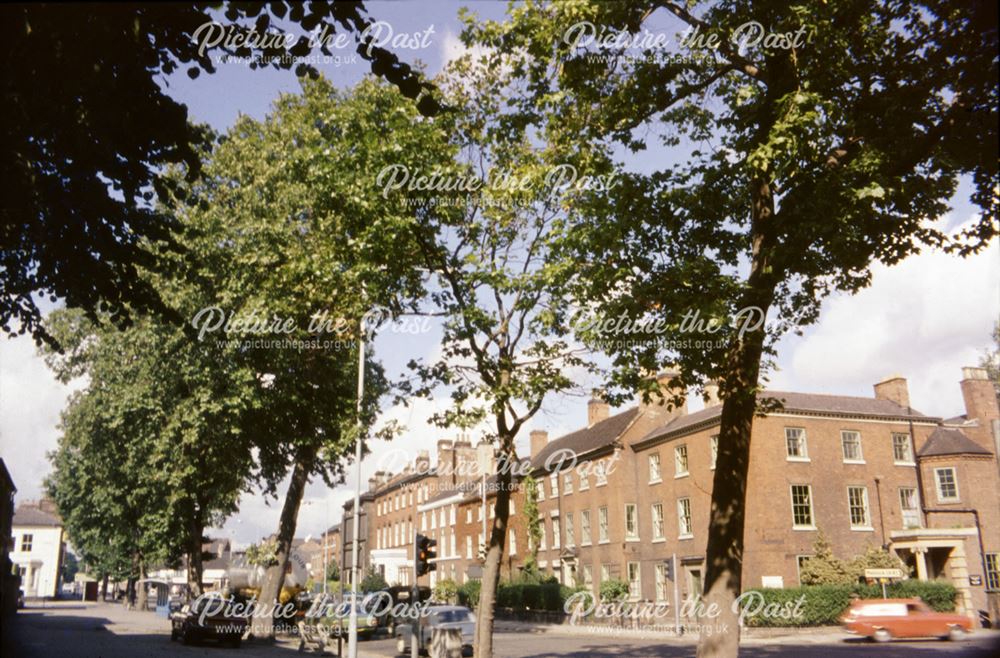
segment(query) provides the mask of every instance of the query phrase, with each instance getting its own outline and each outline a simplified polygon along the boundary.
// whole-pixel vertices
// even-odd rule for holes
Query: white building
[[[59,593],[61,564],[64,550],[64,536],[61,520],[56,513],[52,504],[46,501],[39,503],[26,503],[19,505],[15,511],[12,526],[13,549],[10,555],[11,561],[21,576],[21,586],[26,598],[55,597]]]

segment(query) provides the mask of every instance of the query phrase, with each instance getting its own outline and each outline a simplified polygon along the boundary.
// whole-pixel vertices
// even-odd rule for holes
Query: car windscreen
[[[466,610],[448,610],[435,613],[435,623],[453,623],[474,621],[474,618],[470,611]]]

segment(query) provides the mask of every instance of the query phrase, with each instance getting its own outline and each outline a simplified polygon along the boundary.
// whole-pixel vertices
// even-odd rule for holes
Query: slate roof
[[[56,515],[42,510],[36,506],[26,505],[22,505],[17,507],[14,514],[12,525],[17,526],[40,526],[57,527],[62,526],[61,519]]]
[[[960,430],[938,427],[933,433],[918,453],[920,457],[963,454],[974,454],[991,455],[992,453],[967,437]]]
[[[776,399],[782,402],[783,407],[780,411],[784,413],[818,413],[848,416],[862,416],[867,417],[930,420],[927,416],[911,408],[904,407],[892,401],[881,399],[836,395],[775,391],[764,391],[760,397]],[[653,430],[642,439],[641,443],[697,426],[703,423],[710,424],[717,421],[723,406],[719,404],[675,419],[666,425]]]
[[[560,450],[568,450],[573,452],[577,457],[609,445],[623,433],[639,413],[639,407],[633,407],[594,424],[595,425],[572,432],[549,442],[530,462],[533,469],[542,468],[549,456]]]

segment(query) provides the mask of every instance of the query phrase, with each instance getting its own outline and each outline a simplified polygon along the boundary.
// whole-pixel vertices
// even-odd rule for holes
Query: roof
[[[58,527],[62,526],[61,519],[55,514],[44,511],[36,506],[30,505],[19,505],[15,511],[12,525],[17,526],[41,526]]]
[[[962,454],[974,454],[991,455],[991,452],[968,438],[960,430],[938,427],[933,433],[918,453],[920,457]]]
[[[873,398],[837,395],[776,391],[765,391],[757,397],[765,399],[776,399],[782,403],[782,407],[779,411],[785,413],[815,413],[845,416],[859,416],[881,418],[891,418],[928,421],[932,419],[917,411],[889,400]],[[650,432],[639,442],[641,443],[677,433],[703,424],[708,425],[718,422],[723,406],[719,404],[675,419],[669,423]]]
[[[587,427],[562,436],[548,443],[531,461],[532,469],[544,468],[548,458],[559,451],[570,451],[578,457],[611,444],[626,430],[639,413],[639,407],[633,407]]]

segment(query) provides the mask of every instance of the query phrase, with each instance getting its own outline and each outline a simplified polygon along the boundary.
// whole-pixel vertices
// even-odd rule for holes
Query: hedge
[[[744,620],[747,626],[758,627],[779,627],[839,625],[841,617],[850,604],[852,596],[868,599],[882,598],[881,585],[850,584],[846,585],[820,585],[781,589],[761,588],[747,591],[758,592],[760,596],[744,594],[745,605],[756,610],[756,614],[748,613]],[[955,610],[956,588],[949,583],[940,581],[905,580],[885,586],[888,598],[920,598],[933,609],[942,612]],[[799,609],[800,615],[796,617],[763,614],[766,608],[785,610],[794,609],[802,596],[806,597]]]
[[[506,608],[555,611],[562,611],[565,600],[575,591],[571,588],[557,583],[542,583],[538,584],[530,583],[508,582],[499,584],[497,595],[497,606]]]
[[[459,604],[474,610],[478,605],[480,596],[481,584],[481,580],[475,579],[459,585],[457,594]]]

